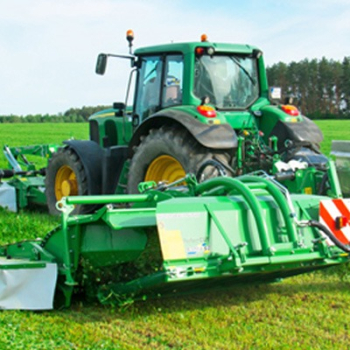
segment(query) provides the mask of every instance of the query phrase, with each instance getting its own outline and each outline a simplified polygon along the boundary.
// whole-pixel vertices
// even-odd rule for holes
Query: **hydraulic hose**
[[[0,180],[4,178],[10,178],[14,176],[15,175],[15,171],[11,169],[0,169]]]
[[[44,176],[46,172],[46,168],[42,168],[38,170],[20,171],[16,171],[13,169],[0,169],[0,179],[11,178],[17,175],[21,175],[28,176],[40,174],[40,175]]]
[[[327,189],[326,186],[327,182],[329,178],[327,171],[323,176],[321,182],[318,192],[319,195],[321,195],[325,194]]]
[[[330,240],[339,248],[344,251],[348,253],[350,253],[350,247],[345,245],[337,239],[329,229],[324,225],[319,222],[314,220],[310,220],[308,223],[309,226],[318,228],[320,230],[325,233]]]
[[[211,166],[215,167],[218,171],[220,176],[226,176],[226,171],[224,166],[222,163],[215,159],[209,159],[202,164],[198,170],[196,176],[197,181],[200,181],[200,178],[204,171],[206,167]]]

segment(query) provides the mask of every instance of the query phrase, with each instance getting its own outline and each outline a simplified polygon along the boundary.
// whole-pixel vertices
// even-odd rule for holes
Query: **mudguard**
[[[279,120],[271,132],[270,136],[274,135],[278,137],[278,145],[281,149],[284,145],[284,141],[288,139],[294,141],[299,141],[303,142],[308,141],[314,144],[318,144],[323,141],[323,135],[321,131],[316,124],[307,117],[303,116],[303,121],[294,123],[292,122],[286,122]]]
[[[144,121],[136,130],[130,142],[130,157],[133,153],[133,147],[139,145],[141,136],[146,135],[151,128],[159,128],[164,125],[176,124],[181,126],[188,130],[193,137],[202,145],[205,147],[213,149],[233,149],[237,148],[237,136],[235,132],[229,124],[212,124],[210,125],[200,122],[192,116],[182,111],[176,110],[166,110],[155,114]]]
[[[123,167],[126,160],[128,156],[128,146],[113,146],[104,150],[104,155],[102,167],[102,194],[114,194],[116,190]]]
[[[68,140],[63,142],[76,152],[80,159],[84,167],[87,179],[88,187],[88,194],[101,194],[102,186],[102,162],[104,151],[97,143],[93,141],[83,140]]]

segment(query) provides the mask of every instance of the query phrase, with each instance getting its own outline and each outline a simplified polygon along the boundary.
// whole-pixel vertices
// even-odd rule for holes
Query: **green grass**
[[[350,341],[350,316],[348,310],[350,303],[350,286],[348,282],[341,280],[337,273],[329,274],[316,273],[288,279],[280,283],[271,284],[239,286],[229,291],[134,303],[123,309],[112,308],[76,300],[70,310],[42,312],[4,311],[0,313],[0,349],[131,349],[293,349],[348,349]],[[18,124],[16,125],[0,125],[0,141],[12,145],[58,142],[71,136],[87,139],[88,130],[86,124]],[[43,213],[24,212],[17,214],[0,210],[0,244],[31,238],[41,237],[57,224],[58,220]],[[329,153],[332,139],[346,139],[350,121],[318,121],[317,124],[324,130],[325,140],[322,149],[325,154]]]
[[[349,345],[349,327],[350,318],[347,307],[350,302],[349,284],[341,282],[335,277],[315,274],[290,279],[278,284],[239,286],[227,292],[212,294],[206,294],[137,303],[125,310],[116,310],[100,306],[75,303],[70,310],[35,313],[31,312],[8,311],[0,313],[0,349],[233,349],[347,349]]]
[[[7,145],[11,147],[16,146],[23,146],[39,144],[62,144],[63,141],[71,138],[78,139],[89,139],[88,127],[88,123],[42,123],[38,124],[34,123],[29,123],[27,124],[0,124],[0,147],[1,151],[0,162],[0,168],[7,168],[7,161],[2,152],[3,146]],[[35,161],[35,157],[31,157],[29,161]]]
[[[319,126],[322,131],[324,136],[324,140],[321,145],[321,150],[324,154],[329,155],[331,150],[331,140],[350,140],[350,120],[318,120],[314,122]]]
[[[16,242],[27,239],[43,238],[44,235],[60,223],[59,218],[48,215],[46,212],[38,211],[23,211],[16,213],[9,212],[0,207],[0,245],[8,243]]]
[[[80,139],[88,139],[88,123],[38,123],[40,124],[32,123],[26,124],[0,124],[0,147],[7,143],[9,146],[28,145],[46,143],[62,143],[63,140],[71,138]]]

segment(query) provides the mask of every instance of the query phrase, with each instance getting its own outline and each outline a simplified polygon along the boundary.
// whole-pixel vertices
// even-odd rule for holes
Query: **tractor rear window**
[[[200,98],[207,96],[210,98],[210,103],[221,109],[243,109],[248,107],[256,101],[259,96],[259,88],[257,66],[257,59],[246,56],[228,55],[218,55],[214,56],[204,55],[196,58],[195,68],[194,91],[195,95]]]

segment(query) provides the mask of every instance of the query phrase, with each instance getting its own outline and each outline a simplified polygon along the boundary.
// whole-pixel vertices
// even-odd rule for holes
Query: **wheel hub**
[[[76,180],[64,180],[62,184],[62,194],[63,196],[76,195],[77,193],[77,184]]]
[[[66,165],[63,165],[57,172],[55,182],[55,190],[56,200],[59,200],[66,196],[73,196],[78,195],[78,186],[76,176],[72,168]]]
[[[168,155],[163,155],[154,159],[148,168],[145,177],[144,181],[153,181],[157,182],[163,181],[171,183],[182,178],[186,176],[186,173],[179,161],[172,157]]]

